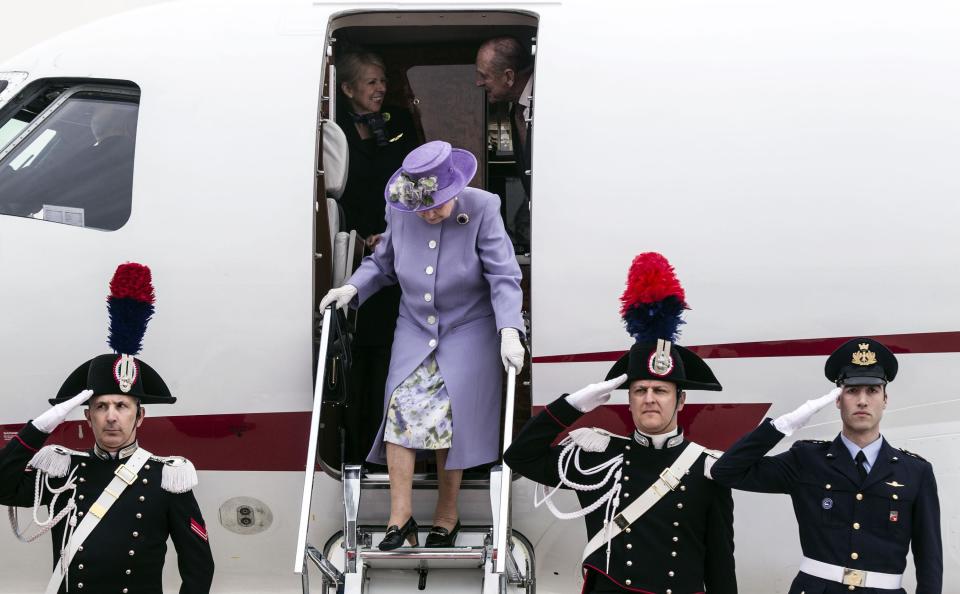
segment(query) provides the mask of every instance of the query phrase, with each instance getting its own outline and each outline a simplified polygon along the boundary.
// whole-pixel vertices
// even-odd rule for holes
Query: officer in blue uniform
[[[942,590],[942,550],[939,503],[932,465],[915,454],[891,446],[880,433],[880,423],[888,398],[886,387],[897,375],[897,359],[889,349],[872,338],[856,338],[842,345],[826,360],[825,376],[839,387],[830,393],[776,419],[766,419],[760,426],[737,442],[713,466],[712,475],[717,482],[739,490],[790,494],[797,518],[803,555],[798,573],[789,590],[790,594],[833,594],[852,591],[873,594],[905,594],[901,584],[908,551],[912,546],[917,582],[916,594],[940,594]],[[842,432],[832,441],[798,440],[788,451],[775,456],[764,456],[781,440],[805,425],[818,410],[833,403],[841,410]]]

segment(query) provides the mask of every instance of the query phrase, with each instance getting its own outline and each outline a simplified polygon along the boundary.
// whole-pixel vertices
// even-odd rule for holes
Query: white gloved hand
[[[89,389],[81,392],[68,400],[55,405],[31,421],[32,423],[39,431],[49,434],[67,418],[71,411],[81,405],[91,397],[94,391]]]
[[[512,366],[516,368],[516,373],[519,374],[523,367],[525,356],[525,350],[519,336],[518,330],[514,328],[503,328],[500,333],[501,335],[501,344],[500,351],[501,357],[505,370],[509,372],[509,367]]]
[[[790,436],[797,430],[805,426],[816,412],[836,401],[843,389],[838,387],[829,393],[819,398],[807,401],[795,410],[777,418],[772,422],[777,429],[786,436]]]
[[[340,287],[332,289],[323,297],[319,305],[319,309],[321,312],[325,311],[326,307],[336,301],[336,308],[345,308],[358,293],[357,287],[347,284]]]
[[[627,373],[613,379],[598,383],[590,384],[576,392],[566,396],[567,402],[580,411],[584,413],[589,412],[594,409],[607,402],[610,398],[611,392],[625,382],[627,378]]]

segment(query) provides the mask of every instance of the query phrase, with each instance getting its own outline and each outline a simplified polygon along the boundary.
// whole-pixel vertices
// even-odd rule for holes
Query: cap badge
[[[674,368],[674,361],[671,355],[671,342],[658,338],[656,350],[651,355],[648,361],[648,370],[654,375],[663,377],[669,375]]]
[[[128,393],[137,380],[138,374],[138,368],[134,356],[123,354],[118,357],[115,363],[113,369],[115,379],[122,393]]]
[[[869,350],[869,343],[859,343],[859,350],[853,353],[852,358],[852,363],[859,366],[867,366],[876,364],[877,362],[875,353]]]

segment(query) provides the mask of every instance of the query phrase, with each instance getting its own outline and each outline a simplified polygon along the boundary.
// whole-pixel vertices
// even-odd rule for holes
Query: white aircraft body
[[[106,349],[105,283],[121,261],[151,265],[159,299],[142,356],[162,374],[179,400],[173,407],[149,406],[141,440],[156,453],[189,456],[201,472],[196,493],[207,522],[216,563],[214,592],[301,592],[301,579],[293,571],[313,397],[317,294],[325,292],[315,254],[331,239],[314,215],[325,177],[318,174],[321,118],[336,108],[327,101],[332,59],[346,35],[379,44],[388,63],[390,47],[417,44],[441,54],[456,39],[474,44],[503,30],[531,32],[536,49],[530,269],[533,412],[562,394],[599,380],[630,343],[617,311],[629,261],[640,251],[659,251],[675,265],[691,306],[680,344],[697,347],[725,386],[722,392],[691,392],[682,421],[692,439],[722,450],[766,416],[779,415],[832,389],[822,372],[825,356],[847,336],[874,335],[897,351],[901,365],[881,427],[888,441],[932,461],[939,487],[944,548],[944,592],[960,593],[960,238],[960,175],[960,5],[946,1],[664,2],[337,2],[168,2],[107,18],[52,39],[0,65],[0,169],[39,120],[5,128],[25,92],[55,81],[62,97],[108,96],[123,106],[136,106],[136,143],[129,217],[114,230],[97,229],[93,212],[58,207],[55,198],[30,216],[0,216],[0,387],[3,446],[23,423],[45,409],[69,370]],[[736,561],[741,593],[786,592],[802,555],[788,497],[739,493],[735,494]],[[533,503],[533,483],[523,478],[512,484],[512,526],[535,550],[536,590],[544,594],[580,591],[579,557],[587,538],[582,521],[560,521]],[[0,593],[40,591],[51,567],[49,541],[24,546],[3,530]],[[343,491],[336,477],[317,474],[308,540],[319,547],[343,528]],[[783,451],[795,439],[832,439],[839,430],[839,414],[828,408],[774,451]],[[490,523],[488,493],[483,489],[463,491],[460,512],[466,524]],[[363,490],[359,521],[382,525],[387,518],[387,491]],[[369,582],[369,592],[413,591],[417,574],[387,571]],[[593,422],[624,429],[626,395],[619,391]],[[92,443],[78,415],[53,437],[70,445]],[[413,515],[428,526],[435,492],[418,489]],[[72,103],[47,102],[38,118],[57,118]],[[440,576],[430,576],[426,591],[480,591],[445,586]],[[45,158],[43,145],[14,165],[26,169]],[[165,578],[169,592],[177,588],[176,564],[168,559]],[[236,514],[243,506],[255,519],[246,527]],[[576,499],[566,492],[558,504],[572,510]],[[909,592],[915,584],[912,561],[904,581]],[[421,114],[444,108],[420,103]]]

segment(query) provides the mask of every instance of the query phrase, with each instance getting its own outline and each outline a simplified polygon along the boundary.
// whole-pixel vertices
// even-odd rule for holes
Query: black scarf
[[[355,113],[351,112],[349,113],[354,123],[367,125],[374,137],[377,145],[381,147],[387,145],[388,141],[386,135],[386,123],[381,113],[375,112],[359,115]]]

